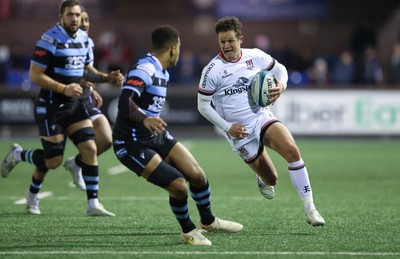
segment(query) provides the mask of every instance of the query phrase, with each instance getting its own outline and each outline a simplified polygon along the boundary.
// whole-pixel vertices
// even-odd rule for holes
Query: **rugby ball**
[[[250,91],[251,97],[256,104],[261,107],[265,107],[270,105],[271,103],[271,99],[269,95],[268,94],[269,89],[276,87],[277,87],[277,82],[275,78],[276,77],[272,75],[266,70],[261,70],[254,76],[251,82],[250,89]]]

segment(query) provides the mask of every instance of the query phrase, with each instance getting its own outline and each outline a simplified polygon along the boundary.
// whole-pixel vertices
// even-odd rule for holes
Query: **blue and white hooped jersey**
[[[84,73],[85,66],[93,61],[94,56],[92,47],[89,43],[89,37],[86,32],[79,29],[76,34],[75,38],[70,37],[59,22],[56,26],[45,32],[37,42],[31,62],[46,69],[45,74],[57,81],[67,84],[74,83],[79,83]],[[47,99],[55,98],[63,100],[69,98],[65,96],[42,88],[40,93],[40,97]]]
[[[167,94],[167,86],[169,79],[169,74],[167,70],[164,70],[159,60],[155,57],[149,54],[147,56],[139,60],[131,70],[127,74],[122,89],[118,107],[118,114],[116,124],[114,128],[114,136],[121,138],[135,138],[138,136],[144,138],[150,137],[153,135],[144,126],[143,124],[130,119],[130,108],[131,106],[129,102],[134,101],[142,112],[151,117],[159,117],[164,106]]]

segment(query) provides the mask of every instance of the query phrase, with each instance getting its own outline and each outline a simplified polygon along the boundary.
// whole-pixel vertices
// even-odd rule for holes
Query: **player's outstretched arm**
[[[115,84],[119,86],[122,86],[124,78],[124,77],[120,72],[119,70],[113,71],[112,71],[108,74],[99,71],[94,67],[92,65],[88,65],[85,70],[84,77],[87,80],[96,83],[108,83]]]

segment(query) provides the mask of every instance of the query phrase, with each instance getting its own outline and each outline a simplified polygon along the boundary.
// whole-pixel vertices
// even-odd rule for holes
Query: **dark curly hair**
[[[73,7],[77,5],[80,6],[80,2],[77,0],[67,0],[63,1],[60,5],[59,9],[59,13],[62,15],[67,7]]]
[[[238,18],[233,16],[228,16],[230,17],[226,17],[219,19],[215,25],[215,31],[218,35],[219,32],[225,32],[233,30],[236,33],[236,37],[238,37],[242,36],[242,24]]]

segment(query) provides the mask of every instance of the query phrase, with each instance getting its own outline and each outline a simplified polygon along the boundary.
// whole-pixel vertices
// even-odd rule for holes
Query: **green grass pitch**
[[[48,195],[40,201],[41,216],[26,215],[23,201],[34,168],[26,163],[20,163],[6,179],[0,178],[0,258],[205,258],[396,258],[400,258],[400,168],[399,164],[400,140],[300,139],[298,143],[309,172],[316,206],[327,222],[324,227],[312,227],[305,222],[302,205],[289,177],[286,162],[273,151],[268,150],[279,172],[279,179],[274,200],[270,201],[263,198],[258,190],[254,174],[231,150],[223,139],[182,139],[183,143],[190,149],[208,175],[212,192],[212,207],[214,214],[222,218],[238,221],[244,225],[243,231],[235,234],[212,233],[206,235],[214,245],[210,247],[197,247],[181,244],[179,226],[169,208],[167,192],[146,182],[121,166],[111,150],[100,157],[100,200],[107,209],[117,214],[116,218],[94,218],[85,216],[86,204],[86,194],[71,186],[71,176],[62,168],[49,172],[41,192]],[[0,145],[0,158],[4,156],[10,144],[16,141],[25,148],[39,147],[39,139],[2,139]],[[190,199],[190,213],[194,222],[198,223],[199,217],[194,202]],[[75,154],[75,148],[68,143],[65,157]]]

